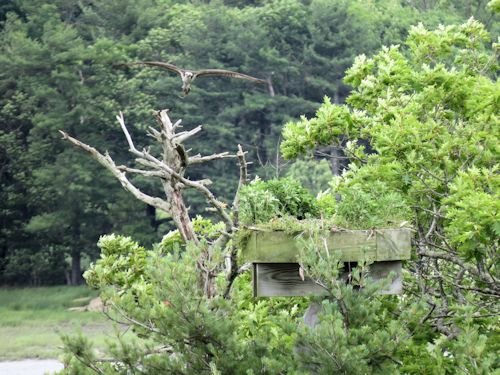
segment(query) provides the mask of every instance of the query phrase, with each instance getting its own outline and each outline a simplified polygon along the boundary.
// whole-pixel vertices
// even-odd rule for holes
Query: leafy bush
[[[64,258],[63,254],[58,246],[52,246],[47,248],[39,249],[37,253],[27,249],[20,249],[10,254],[3,261],[4,265],[2,275],[0,275],[0,280],[5,283],[12,285],[21,285],[26,284],[34,286],[47,285],[59,285],[65,283],[64,275],[68,268]]]
[[[301,314],[303,310],[297,306],[297,300],[266,301],[254,302],[248,277],[238,280],[233,291],[232,301],[223,298],[221,294],[211,298],[206,297],[200,285],[203,281],[197,271],[197,264],[204,258],[204,246],[196,246],[192,243],[187,243],[183,251],[174,250],[165,254],[159,247],[152,250],[145,250],[129,238],[118,236],[105,236],[98,242],[104,254],[85,275],[87,283],[101,290],[101,296],[106,304],[111,307],[120,319],[124,319],[139,337],[147,337],[147,342],[129,342],[119,337],[108,349],[117,361],[116,365],[98,359],[89,341],[81,337],[63,337],[67,354],[66,360],[70,373],[91,373],[81,362],[98,367],[107,374],[122,374],[126,369],[141,368],[144,373],[227,374],[269,373],[288,372],[294,365],[292,360],[294,344],[293,335],[287,334],[275,321],[277,316],[282,325],[292,324]],[[213,254],[213,265],[218,264],[221,255]],[[219,286],[222,291],[226,280],[220,276]]]
[[[347,71],[345,79],[353,88],[344,105],[336,105],[326,98],[313,119],[305,118],[286,124],[283,133],[282,153],[287,158],[305,154],[318,146],[341,145],[351,161],[349,170],[338,179],[333,191],[343,196],[335,208],[335,216],[347,225],[379,225],[382,215],[394,222],[409,218],[415,231],[414,244],[416,256],[406,265],[408,275],[404,299],[414,299],[426,313],[422,319],[433,333],[419,342],[417,338],[400,357],[408,361],[400,370],[411,373],[491,373],[498,364],[492,363],[490,354],[497,349],[489,338],[498,330],[499,260],[499,218],[498,137],[498,42],[492,42],[484,26],[472,18],[462,25],[443,26],[429,31],[421,24],[411,28],[405,45],[385,47],[371,58],[361,54]],[[418,337],[422,324],[412,332]],[[425,365],[416,364],[421,359]]]
[[[318,193],[317,198],[317,203],[322,217],[333,217],[336,211],[337,202],[337,198],[336,194],[333,194],[330,189],[326,189],[328,190]]]
[[[159,247],[148,251],[129,238],[117,236],[105,236],[98,242],[104,254],[85,276],[89,284],[100,289],[103,300],[113,311],[115,316],[131,327],[138,337],[132,341],[124,339],[118,331],[116,340],[111,342],[103,359],[99,358],[90,341],[80,336],[64,336],[66,372],[84,374],[94,373],[119,374],[130,372],[138,368],[145,374],[169,373],[190,374],[275,374],[284,373],[307,374],[313,371],[324,374],[333,372],[386,374],[397,371],[402,355],[409,364],[419,360],[406,348],[413,347],[416,354],[425,351],[426,341],[421,345],[412,341],[410,330],[427,313],[416,305],[407,306],[390,297],[377,295],[378,285],[365,278],[363,270],[353,273],[357,284],[365,286],[361,292],[339,280],[338,274],[343,265],[333,253],[327,258],[323,257],[314,242],[309,242],[301,256],[301,261],[308,275],[321,282],[329,293],[323,302],[318,325],[315,330],[302,324],[302,316],[310,298],[288,298],[254,299],[252,295],[250,275],[246,274],[236,280],[229,300],[218,294],[212,298],[207,298],[200,287],[202,280],[197,273],[197,265],[204,257],[204,247],[188,243],[183,251],[174,250],[165,254]],[[129,265],[135,277],[128,277],[125,268],[115,266],[115,262]],[[225,279],[219,274],[217,288],[224,289]],[[437,346],[435,355],[443,355],[443,348]]]
[[[258,179],[253,181],[248,185],[243,187],[240,193],[240,216],[241,222],[245,224],[264,223],[276,218],[288,215],[300,219],[304,219],[308,217],[317,217],[319,214],[319,209],[315,200],[311,193],[296,181],[290,178],[285,178],[266,181]]]
[[[402,222],[411,218],[411,211],[405,201],[403,195],[395,191],[391,191],[382,181],[377,181],[368,185],[363,185],[359,184],[343,186],[338,192],[341,198],[336,206],[336,212],[335,220],[338,225],[342,227],[354,229],[365,229],[379,227],[397,226]]]
[[[500,186],[500,178],[498,174],[498,165],[490,169],[482,169],[472,168],[459,174],[454,182],[450,187],[451,192],[445,201],[446,205],[446,217],[449,221],[446,230],[452,241],[457,247],[460,253],[467,259],[488,257],[488,248],[492,246],[499,247],[500,229],[500,197],[498,193]],[[493,266],[490,259],[486,266]]]
[[[266,181],[256,180],[243,188],[240,194],[241,202],[241,219],[244,224],[261,224],[273,221],[286,220],[287,216],[296,220],[310,219],[321,217],[330,221],[337,226],[352,229],[367,229],[375,227],[386,227],[395,226],[411,218],[411,212],[402,194],[396,191],[391,190],[389,186],[381,181],[375,181],[368,184],[356,183],[356,180],[340,185],[332,184],[333,192],[328,191],[320,193],[316,199],[296,181],[289,178]]]

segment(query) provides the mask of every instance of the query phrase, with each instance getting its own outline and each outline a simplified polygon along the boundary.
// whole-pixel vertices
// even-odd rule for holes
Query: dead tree
[[[137,149],[125,124],[124,117],[121,111],[117,119],[127,140],[130,151],[141,168],[135,168],[123,165],[117,166],[112,158],[107,152],[103,154],[91,146],[84,143],[62,131],[63,138],[87,152],[116,177],[123,187],[141,201],[167,213],[172,218],[184,241],[191,241],[199,245],[199,239],[194,230],[183,196],[183,189],[192,188],[204,195],[209,205],[220,217],[225,225],[225,229],[220,235],[205,251],[208,259],[213,249],[226,249],[226,271],[228,283],[224,296],[228,296],[232,284],[238,273],[238,268],[235,245],[227,246],[238,227],[238,191],[236,194],[231,207],[215,197],[208,187],[210,180],[191,180],[185,176],[186,169],[191,165],[227,158],[235,158],[239,161],[240,175],[238,190],[247,182],[247,164],[243,150],[239,144],[237,154],[226,152],[204,156],[200,154],[189,156],[183,144],[188,139],[202,130],[201,124],[192,130],[177,132],[180,127],[181,120],[172,123],[168,115],[168,109],[152,113],[160,126],[158,130],[150,126],[148,135],[161,145],[162,151],[161,156],[154,156],[148,148]],[[136,174],[148,177],[157,178],[161,181],[164,193],[163,197],[152,196],[145,193],[132,183],[127,174],[131,175]],[[209,297],[213,296],[215,275],[220,271],[216,267],[210,266],[202,259],[198,264],[200,279],[205,294]]]

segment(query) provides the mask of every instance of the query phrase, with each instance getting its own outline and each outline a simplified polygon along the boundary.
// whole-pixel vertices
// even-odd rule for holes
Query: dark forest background
[[[241,0],[193,1],[157,0],[3,0],[0,5],[0,202],[0,284],[15,285],[81,284],[81,269],[98,256],[96,243],[100,235],[113,232],[132,236],[147,246],[156,242],[173,226],[167,217],[131,198],[96,162],[61,140],[59,128],[102,150],[107,148],[117,161],[125,160],[128,148],[115,117],[121,109],[138,144],[145,144],[144,130],[154,122],[150,110],[169,108],[174,119],[181,118],[187,129],[203,123],[205,131],[189,144],[195,151],[204,154],[236,150],[238,143],[249,151],[248,160],[254,161],[250,173],[265,178],[289,174],[307,177],[311,188],[317,188],[326,175],[339,173],[342,167],[335,159],[327,159],[330,164],[304,160],[292,165],[280,161],[278,149],[280,131],[284,123],[303,114],[312,115],[325,95],[340,104],[349,91],[341,80],[356,55],[373,53],[383,45],[403,43],[410,25],[421,23],[429,27],[462,22],[471,17],[478,19],[497,36],[498,24],[486,7],[488,0]],[[220,68],[234,70],[272,81],[275,96],[270,96],[267,87],[243,81],[218,78],[196,80],[189,96],[181,98],[181,78],[162,70],[139,67],[119,69],[114,65],[137,60],[158,60],[193,69]],[[214,181],[213,190],[221,196],[230,197],[236,187],[238,170],[233,161],[219,161],[211,166],[210,174],[199,168],[192,177],[197,179],[209,176]],[[205,203],[193,196],[189,201],[191,212],[202,214]],[[147,191],[154,192],[161,188],[146,180],[137,182]],[[336,150],[325,148],[317,158],[336,154]]]

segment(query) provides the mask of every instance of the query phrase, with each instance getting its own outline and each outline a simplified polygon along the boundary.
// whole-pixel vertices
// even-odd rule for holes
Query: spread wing
[[[256,83],[266,83],[267,81],[260,79],[244,74],[236,72],[226,70],[218,69],[206,69],[204,70],[200,70],[195,72],[195,76],[198,78],[199,77],[212,76],[222,76],[226,77],[243,79],[255,82]]]
[[[134,62],[126,64],[121,64],[126,66],[135,65],[144,65],[154,67],[159,67],[176,73],[182,75],[182,69],[179,68],[171,64],[167,63],[160,62],[154,61],[140,61],[138,62]]]

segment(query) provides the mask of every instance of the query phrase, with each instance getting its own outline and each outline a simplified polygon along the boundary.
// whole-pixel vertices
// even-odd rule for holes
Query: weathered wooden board
[[[325,294],[325,290],[308,278],[302,281],[299,274],[299,264],[295,263],[254,263],[254,296],[259,297],[288,296],[297,296],[318,295]]]
[[[327,292],[321,287],[308,278],[301,280],[299,272],[299,264],[295,263],[254,263],[253,276],[254,296],[261,297],[292,296],[324,295]],[[377,281],[386,278],[392,271],[396,275],[392,283],[384,287],[380,292],[382,294],[399,294],[402,290],[402,279],[401,277],[402,261],[385,261],[383,262],[376,262],[370,265],[369,276],[372,280]],[[347,272],[340,278],[347,279]]]
[[[377,261],[404,259],[410,259],[411,251],[411,233],[409,229],[385,229],[376,231],[377,251]]]
[[[324,234],[329,251],[340,251],[341,255],[341,260],[347,262],[366,260],[371,261],[384,261],[409,259],[411,250],[411,233],[409,229],[403,228],[399,229],[388,229],[329,232]],[[246,262],[259,263],[296,263],[299,252],[300,242],[297,237],[281,231],[254,231],[242,252]]]

